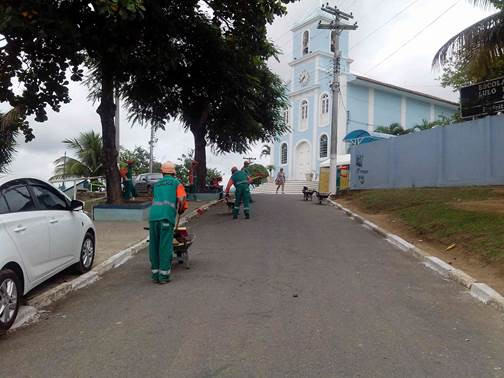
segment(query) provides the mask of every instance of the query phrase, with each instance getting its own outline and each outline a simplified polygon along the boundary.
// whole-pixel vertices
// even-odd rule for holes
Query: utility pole
[[[333,65],[333,80],[331,84],[332,96],[332,111],[331,132],[330,155],[330,166],[329,191],[333,194],[337,194],[337,158],[338,154],[337,150],[338,138],[338,112],[340,85],[340,75],[341,53],[339,43],[341,33],[345,30],[357,30],[357,23],[352,25],[343,23],[340,21],[353,19],[352,13],[348,14],[341,11],[336,7],[331,7],[327,2],[326,5],[322,5],[322,10],[332,15],[335,19],[328,24],[319,23],[318,29],[326,29],[336,32],[331,34],[333,39],[334,52]]]
[[[150,147],[149,166],[149,172],[152,173],[153,173],[154,152],[154,144],[156,143],[155,136],[155,130],[154,126],[151,126],[151,134],[149,143]]]

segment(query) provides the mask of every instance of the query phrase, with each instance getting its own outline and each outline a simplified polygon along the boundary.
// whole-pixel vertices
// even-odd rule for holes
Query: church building
[[[327,160],[330,152],[331,114],[332,100],[331,89],[334,48],[331,42],[331,30],[317,29],[319,22],[328,23],[332,20],[320,10],[291,28],[293,41],[292,47],[291,76],[288,86],[289,106],[284,115],[285,119],[291,130],[272,145],[271,159],[276,171],[283,167],[288,180],[305,180],[306,174],[317,174],[321,163]],[[378,127],[398,123],[404,128],[411,128],[425,120],[431,122],[443,116],[450,117],[458,111],[458,104],[440,98],[381,82],[351,73],[350,66],[352,61],[349,57],[349,32],[343,32],[340,37],[341,67],[338,124],[338,154],[348,154],[349,145],[342,140],[346,135],[355,130],[373,131]]]

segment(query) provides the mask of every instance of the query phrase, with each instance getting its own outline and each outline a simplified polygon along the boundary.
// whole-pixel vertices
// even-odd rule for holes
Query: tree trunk
[[[190,129],[193,134],[195,143],[194,160],[198,163],[195,168],[195,173],[197,180],[195,183],[196,185],[196,191],[201,193],[206,191],[206,177],[207,173],[206,160],[206,122],[208,115],[208,109],[205,109],[201,114],[201,116],[190,125]]]
[[[121,189],[121,184],[117,161],[118,155],[115,139],[116,132],[114,123],[115,109],[113,90],[113,80],[106,72],[102,72],[102,83],[100,104],[97,111],[101,119],[104,161],[107,193],[107,203],[112,204],[122,202]]]

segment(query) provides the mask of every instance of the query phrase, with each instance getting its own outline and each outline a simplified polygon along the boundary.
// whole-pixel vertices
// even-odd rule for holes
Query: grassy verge
[[[481,188],[472,187],[468,188],[405,189],[393,190],[378,190],[354,192],[347,198],[359,209],[366,213],[392,215],[398,218],[419,237],[447,245],[455,243],[472,254],[477,254],[489,261],[504,261],[504,203],[504,188],[493,188],[489,187]],[[486,206],[477,206],[489,203],[490,200],[495,205],[495,210]],[[467,204],[471,204],[470,209],[464,208]],[[502,199],[502,209],[500,206]]]

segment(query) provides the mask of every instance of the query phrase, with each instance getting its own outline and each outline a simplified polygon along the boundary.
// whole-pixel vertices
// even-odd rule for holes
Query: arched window
[[[304,55],[308,54],[309,50],[309,31],[307,30],[303,32],[302,49],[303,55]]]
[[[331,52],[335,53],[335,42],[336,38],[338,38],[337,32],[333,30],[330,34],[330,48]]]
[[[329,112],[329,98],[328,94],[323,94],[321,97],[321,113],[323,116],[328,114]]]
[[[286,125],[289,125],[289,110],[288,107],[285,111],[284,109],[284,121]]]
[[[301,130],[305,130],[307,129],[308,117],[308,102],[307,100],[303,100],[301,103],[301,120],[299,129]]]
[[[287,164],[287,144],[285,143],[284,142],[281,146],[281,152],[280,163],[283,165]]]
[[[320,137],[319,146],[319,154],[320,158],[327,158],[328,154],[328,138],[325,134]]]

